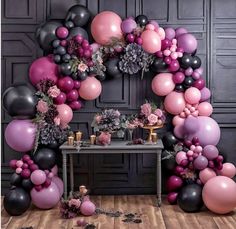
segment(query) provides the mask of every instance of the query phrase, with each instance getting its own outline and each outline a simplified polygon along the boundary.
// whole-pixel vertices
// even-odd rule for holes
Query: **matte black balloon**
[[[185,76],[184,85],[184,86],[186,89],[192,86],[194,82],[194,79],[190,76],[186,77]]]
[[[57,39],[53,41],[52,44],[53,48],[56,48],[60,46],[60,40]]]
[[[193,56],[192,59],[192,63],[191,67],[194,69],[196,69],[200,67],[201,65],[201,59],[197,56]]]
[[[25,84],[16,84],[6,89],[2,96],[3,100],[3,107],[10,116],[19,118],[17,119],[22,119],[31,118],[35,116],[36,112],[37,97],[35,95],[35,90],[31,85]]]
[[[23,179],[22,182],[22,186],[25,190],[30,191],[34,186],[34,184],[32,183],[30,179]]]
[[[74,37],[75,36],[80,34],[84,39],[88,40],[88,35],[87,33],[83,28],[79,27],[75,27],[71,29],[70,28],[70,32],[68,38],[67,38],[68,40]]]
[[[184,92],[185,90],[184,86],[181,84],[176,84],[175,89],[176,91],[180,92]]]
[[[185,69],[186,69],[192,66],[192,61],[193,59],[191,55],[189,54],[184,54],[182,58],[180,60],[180,66]]]
[[[147,16],[143,15],[138,15],[135,19],[136,23],[140,25],[140,26],[144,26],[147,25],[148,21],[148,20]]]
[[[63,75],[67,76],[72,74],[72,67],[70,63],[63,63],[59,65],[59,69],[62,75]]]
[[[77,80],[78,76],[77,72],[73,72],[70,76],[73,80]]]
[[[202,207],[203,206],[202,193],[202,188],[200,185],[196,184],[190,184],[185,186],[179,191],[177,202],[180,208],[186,212],[195,212],[199,211]]]
[[[57,141],[53,141],[53,142],[46,146],[49,148],[53,149],[57,149],[59,147],[59,143]]]
[[[178,140],[176,138],[173,134],[172,132],[168,132],[163,136],[162,141],[165,149],[169,150],[173,150],[174,145],[177,144]]]
[[[116,57],[116,58],[109,59],[104,65],[106,66],[106,73],[113,78],[118,78],[122,76],[122,74],[120,70],[119,69],[118,64],[120,60],[118,60],[120,59]]]
[[[81,81],[85,80],[88,76],[88,73],[85,71],[83,72],[78,73],[77,79]]]
[[[63,55],[67,54],[66,53],[66,49],[62,46],[58,46],[56,49],[56,54]]]
[[[66,55],[63,55],[62,60],[65,62],[69,62],[71,58],[72,57],[68,54],[64,54]]]
[[[56,161],[56,155],[55,151],[49,148],[40,148],[42,149],[38,149],[33,156],[35,162],[39,167],[41,169],[49,169],[53,167],[55,165]]]
[[[20,175],[16,173],[12,174],[12,175],[10,179],[10,184],[14,186],[20,186],[22,181],[22,179],[21,175]]]
[[[162,168],[167,170],[172,171],[175,169],[176,165],[176,161],[174,156],[172,157],[171,157],[167,159],[162,160]]]
[[[167,65],[162,58],[155,58],[153,63],[151,67],[151,68],[155,73],[164,72],[167,70]]]
[[[81,5],[74,5],[69,9],[65,20],[68,21],[72,21],[75,25],[76,26],[81,26],[81,27],[86,25],[89,21],[91,15],[89,11],[85,6]]]
[[[64,24],[66,28],[70,29],[74,27],[74,23],[71,21],[66,21]]]
[[[6,195],[5,195],[3,203],[5,209],[9,215],[14,216],[18,216],[22,214],[30,207],[31,199],[29,194],[22,188],[16,187],[12,187]]]
[[[96,78],[100,81],[104,81],[106,79],[106,75],[104,74],[102,75],[96,75]]]
[[[43,24],[37,29],[36,34],[36,38],[41,48],[46,52],[51,52],[52,50],[52,43],[56,38],[57,40],[56,32],[57,28],[63,26],[60,22],[53,20],[52,20]]]
[[[53,56],[53,59],[56,64],[62,63],[61,62],[61,56],[57,54]]]

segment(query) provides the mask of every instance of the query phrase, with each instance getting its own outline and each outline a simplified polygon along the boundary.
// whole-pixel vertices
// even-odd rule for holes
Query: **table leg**
[[[70,154],[70,187],[71,185],[70,196],[72,197],[74,189],[74,179],[73,164],[73,154]]]
[[[162,187],[161,183],[162,185],[161,170],[161,151],[158,151],[157,156],[157,204],[159,208],[161,205],[161,185]]]
[[[64,189],[64,199],[67,199],[67,154],[65,153],[63,153],[63,175]]]

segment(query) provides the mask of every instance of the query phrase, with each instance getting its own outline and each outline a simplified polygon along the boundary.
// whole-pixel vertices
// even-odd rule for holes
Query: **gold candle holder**
[[[78,131],[77,133],[76,131],[76,139],[77,143],[79,141],[81,141],[82,137],[82,132]]]
[[[74,143],[74,137],[73,136],[69,136],[68,139],[68,145],[73,145]]]
[[[90,141],[91,145],[94,145],[96,141],[96,135],[91,135],[90,137]]]
[[[153,133],[152,132],[151,137],[153,143],[157,143],[158,137],[157,138],[157,133]]]

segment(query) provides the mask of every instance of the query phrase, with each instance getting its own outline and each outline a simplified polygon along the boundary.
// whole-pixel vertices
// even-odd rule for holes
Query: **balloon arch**
[[[83,101],[96,99],[102,91],[101,81],[111,78],[118,78],[124,74],[128,76],[140,73],[143,77],[147,71],[151,71],[155,74],[151,86],[155,95],[163,97],[165,110],[172,115],[173,132],[167,132],[163,138],[165,149],[164,153],[168,155],[177,162],[172,169],[174,174],[167,180],[168,198],[170,203],[178,203],[183,210],[191,212],[200,210],[203,203],[212,211],[218,213],[226,213],[232,210],[236,205],[236,186],[232,178],[236,172],[235,166],[230,163],[225,163],[216,146],[220,138],[220,129],[218,125],[210,116],[214,110],[209,102],[211,91],[206,87],[200,58],[196,55],[197,47],[197,39],[184,28],[162,28],[156,21],[150,20],[144,15],[140,15],[122,20],[116,13],[109,11],[104,11],[95,16],[91,23],[91,33],[95,43],[89,44],[87,31],[83,28],[90,22],[90,11],[85,7],[78,4],[69,9],[65,20],[61,22],[51,20],[41,25],[36,32],[37,40],[40,46],[47,55],[36,60],[30,65],[29,76],[30,81],[37,91],[30,86],[24,84],[14,85],[5,91],[3,97],[3,104],[6,111],[15,119],[8,124],[5,133],[6,142],[14,150],[25,153],[35,150],[33,156],[26,154],[19,160],[11,160],[10,165],[15,171],[10,183],[18,187],[9,192],[4,201],[4,206],[11,215],[21,214],[28,208],[31,196],[32,201],[38,208],[47,209],[56,205],[63,191],[62,181],[57,177],[57,168],[55,164],[55,149],[66,140],[68,132],[68,124],[73,118],[73,110],[81,109]],[[11,196],[15,193],[22,196],[26,199],[24,204],[19,201],[14,210],[11,206]]]

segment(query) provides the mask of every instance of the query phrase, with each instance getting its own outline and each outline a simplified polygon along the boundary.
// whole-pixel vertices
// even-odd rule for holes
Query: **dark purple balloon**
[[[69,105],[71,108],[71,109],[75,110],[79,110],[82,106],[81,102],[77,100],[78,101],[74,101],[69,104]]]
[[[200,90],[202,90],[205,86],[205,80],[202,78],[197,79],[194,83],[193,86]]]
[[[66,100],[66,94],[64,92],[60,92],[60,93],[54,100],[54,101],[57,105],[64,104]]]
[[[172,43],[171,40],[167,39],[165,39],[161,41],[161,50],[164,50],[171,47]]]
[[[74,87],[75,89],[79,89],[81,85],[81,82],[77,80],[74,80]]]
[[[167,199],[170,204],[176,204],[177,202],[178,193],[176,192],[172,192],[168,194]]]
[[[72,90],[74,87],[74,82],[72,78],[68,76],[64,77],[59,79],[57,84],[60,90],[65,91],[63,92],[68,92]]]
[[[183,183],[182,179],[179,177],[175,175],[173,175],[169,177],[167,181],[167,190],[170,191],[174,191],[182,187]]]

